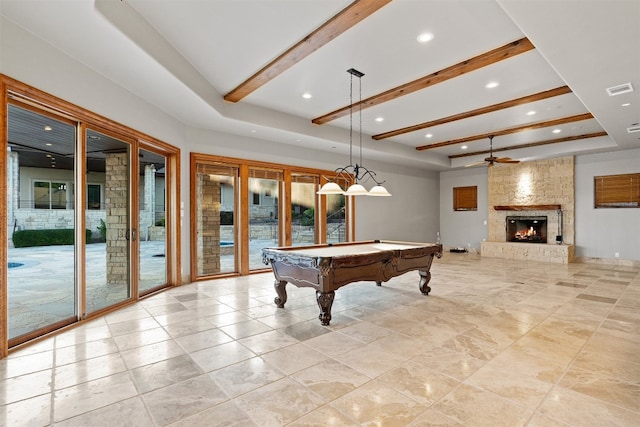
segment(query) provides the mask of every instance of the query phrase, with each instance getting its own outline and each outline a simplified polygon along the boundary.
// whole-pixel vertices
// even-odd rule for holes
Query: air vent
[[[635,126],[628,127],[627,130],[628,133],[633,133],[640,132],[640,125],[633,125]]]
[[[626,83],[624,84],[623,84],[608,88],[606,90],[609,95],[610,96],[614,96],[630,92],[634,91],[633,90],[631,83]]]

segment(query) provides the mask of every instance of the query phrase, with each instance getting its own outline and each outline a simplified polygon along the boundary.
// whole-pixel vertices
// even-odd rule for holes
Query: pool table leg
[[[422,294],[427,295],[428,295],[431,290],[431,288],[427,285],[430,281],[431,277],[431,275],[430,271],[427,271],[419,270],[420,279],[419,288]]]
[[[318,317],[324,327],[330,325],[331,315],[331,309],[335,294],[334,290],[323,294],[321,291],[316,291],[316,296],[318,305],[321,311]]]
[[[282,281],[276,280],[274,283],[274,287],[276,292],[278,296],[274,299],[274,303],[276,304],[278,308],[284,308],[284,304],[286,303],[287,299],[286,287],[287,281]]]

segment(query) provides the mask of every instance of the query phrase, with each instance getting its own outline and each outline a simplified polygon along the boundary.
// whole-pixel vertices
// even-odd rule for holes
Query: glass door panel
[[[341,194],[331,194],[326,196],[326,243],[338,243],[346,241],[346,197]],[[339,179],[335,182],[343,188],[347,188],[349,183],[345,180]]]
[[[236,231],[235,227],[236,185],[239,174],[237,167],[212,164],[199,164],[196,169],[195,184],[194,190],[195,194],[195,271],[197,277],[219,274],[237,272],[236,253]]]
[[[131,240],[137,239],[137,229],[130,229],[131,146],[127,143],[99,132],[86,130],[86,167],[87,185],[91,186],[87,191],[87,200],[85,213],[86,227],[92,233],[85,248],[86,310],[91,313],[131,298],[130,262],[131,256]]]
[[[9,347],[77,320],[76,301],[75,263],[76,255],[74,193],[75,183],[74,166],[76,139],[76,125],[11,104],[8,106],[7,201],[7,216],[9,227],[7,289]]]
[[[139,216],[138,234],[139,238],[139,273],[138,294],[143,295],[166,285],[167,279],[166,248],[166,234],[165,230],[166,216],[166,182],[165,177],[166,158],[162,155],[141,149],[138,156],[139,162]]]
[[[262,261],[262,249],[266,247],[278,247],[280,242],[279,217],[279,188],[283,178],[283,172],[261,169],[249,169],[249,176],[249,258],[249,270],[263,269],[267,267]]]
[[[292,174],[291,191],[291,198],[292,220],[291,226],[292,246],[311,245],[316,242],[316,227],[315,220],[316,202],[317,198],[316,195],[319,179],[317,176]]]

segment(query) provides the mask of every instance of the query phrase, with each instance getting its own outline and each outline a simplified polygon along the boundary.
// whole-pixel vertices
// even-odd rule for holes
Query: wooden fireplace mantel
[[[514,205],[494,206],[494,210],[499,211],[518,211],[541,210],[561,210],[561,204],[541,204],[539,205]]]

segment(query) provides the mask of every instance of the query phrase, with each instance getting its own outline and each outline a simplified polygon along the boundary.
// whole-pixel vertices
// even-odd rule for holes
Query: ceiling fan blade
[[[474,162],[466,165],[463,167],[471,167],[481,165],[485,163],[485,161],[476,161],[478,162]]]
[[[500,163],[517,163],[521,162],[518,160],[514,160],[508,157],[502,157],[504,158],[499,158],[495,159],[495,162]]]

